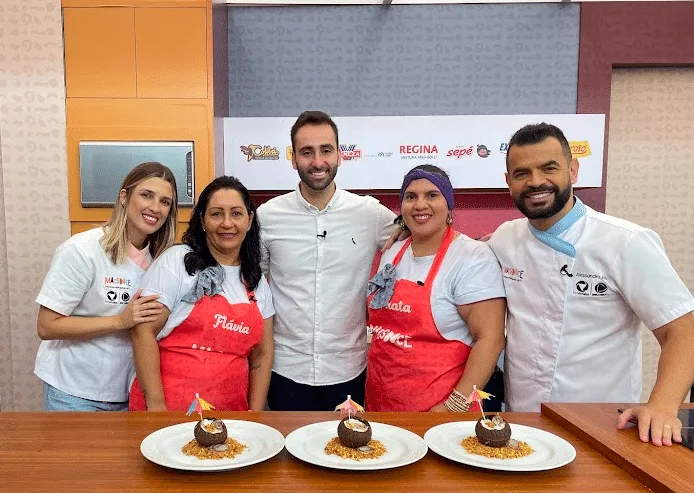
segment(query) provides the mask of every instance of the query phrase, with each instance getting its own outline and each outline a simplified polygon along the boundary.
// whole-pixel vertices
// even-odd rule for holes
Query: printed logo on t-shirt
[[[367,325],[367,333],[369,330],[372,334],[372,342],[376,339],[396,345],[406,349],[412,349],[411,336],[397,333],[389,329],[385,329],[381,326]]]
[[[104,283],[105,287],[118,287],[116,288],[124,287],[131,288],[131,280],[126,278],[122,278],[109,276],[105,276]]]
[[[103,286],[105,294],[105,302],[108,304],[120,305],[127,304],[130,299],[131,280],[127,278],[109,276],[105,276]]]
[[[212,328],[220,327],[223,329],[235,332],[242,334],[249,334],[250,328],[244,325],[243,321],[236,323],[234,319],[228,320],[226,315],[219,314],[215,314],[214,317],[216,321]]]
[[[411,306],[407,304],[403,304],[402,300],[401,300],[396,303],[395,302],[389,303],[384,308],[389,310],[396,311],[404,313],[411,313],[412,311]]]
[[[508,279],[513,281],[522,282],[524,274],[524,270],[513,267],[507,266],[503,266],[502,270],[504,279]]]

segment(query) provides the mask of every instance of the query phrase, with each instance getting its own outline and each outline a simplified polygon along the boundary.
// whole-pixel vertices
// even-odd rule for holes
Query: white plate
[[[144,457],[157,464],[176,469],[198,471],[220,471],[243,467],[264,461],[278,454],[284,446],[284,437],[280,432],[271,427],[259,423],[239,420],[223,420],[227,428],[229,437],[233,438],[247,447],[241,454],[232,459],[221,459],[207,460],[185,455],[181,452],[182,447],[194,438],[193,431],[197,421],[173,425],[156,431],[147,436],[141,443],[140,450]]]
[[[504,459],[488,458],[480,455],[467,453],[460,443],[463,439],[475,435],[475,421],[461,421],[441,424],[430,429],[424,435],[425,441],[430,449],[440,455],[454,461],[465,464],[490,469],[508,471],[541,471],[561,467],[571,462],[576,457],[576,452],[573,446],[565,440],[551,433],[538,429],[522,425],[510,424],[513,438],[527,443],[533,448],[534,452],[528,456],[514,459]]]
[[[295,430],[286,437],[286,444],[287,451],[297,458],[309,463],[329,468],[351,470],[376,470],[400,467],[413,463],[424,457],[427,451],[427,446],[421,437],[405,429],[385,424],[370,421],[372,428],[372,439],[379,440],[386,449],[386,453],[375,459],[363,459],[359,461],[326,454],[324,448],[331,439],[337,436],[337,427],[340,421],[329,421],[311,424]]]

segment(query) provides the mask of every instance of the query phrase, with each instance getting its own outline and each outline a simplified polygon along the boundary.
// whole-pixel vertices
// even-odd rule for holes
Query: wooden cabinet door
[[[64,8],[63,14],[66,85],[66,97],[132,98],[136,97],[135,26],[134,7],[96,7],[94,8]]]
[[[206,26],[207,14],[205,8],[137,8],[135,12],[135,20],[137,67],[137,98],[207,98],[208,85],[207,76],[207,33]]]

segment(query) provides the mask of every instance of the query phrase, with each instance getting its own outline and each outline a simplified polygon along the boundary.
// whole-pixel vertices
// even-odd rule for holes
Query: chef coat
[[[694,310],[694,299],[669,262],[657,233],[632,223],[600,213],[586,206],[578,198],[571,212],[545,232],[534,229],[525,218],[505,223],[494,234],[489,243],[501,264],[508,305],[505,365],[505,394],[510,411],[540,411],[540,402],[639,402],[641,391],[641,322],[652,330]]]

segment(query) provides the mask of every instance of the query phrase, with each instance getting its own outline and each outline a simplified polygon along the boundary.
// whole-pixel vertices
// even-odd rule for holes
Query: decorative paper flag
[[[348,395],[347,400],[335,407],[335,411],[340,410],[342,416],[343,415],[347,414],[348,418],[351,418],[351,413],[364,412],[364,408],[351,399],[351,395]]]
[[[190,415],[194,412],[198,412],[202,421],[202,411],[204,410],[208,411],[215,408],[215,407],[200,397],[198,393],[196,393],[195,398],[191,404],[186,414]]]
[[[473,390],[470,395],[466,399],[466,403],[471,404],[474,402],[477,402],[483,415],[483,419],[486,419],[483,409],[482,402],[483,399],[489,399],[495,396],[487,392],[477,389],[475,384],[473,386]]]

